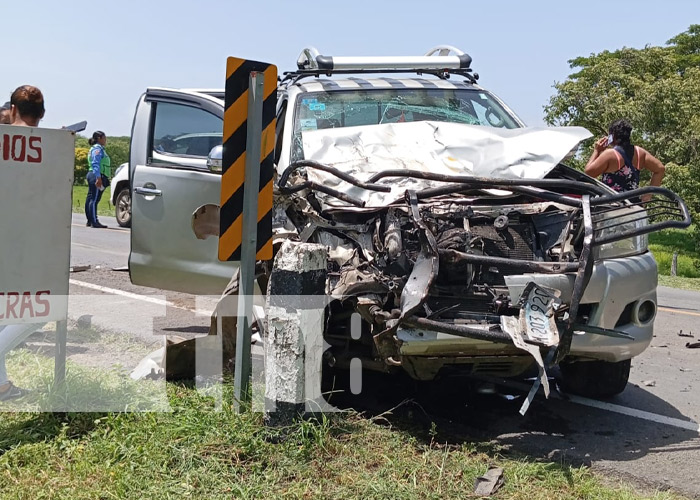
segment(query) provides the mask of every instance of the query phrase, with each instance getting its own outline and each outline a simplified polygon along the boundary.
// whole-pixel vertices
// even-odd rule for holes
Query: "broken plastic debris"
[[[687,344],[686,342],[686,348],[690,348],[692,349],[696,348],[700,348],[700,342],[696,342],[692,343],[688,342]]]
[[[693,336],[692,332],[687,333],[683,333],[683,330],[681,329],[678,334],[678,336],[685,337],[693,337]]]
[[[642,381],[642,384],[649,387],[653,387],[656,385],[656,381],[654,380],[645,380],[647,381]]]
[[[477,478],[474,487],[474,493],[479,496],[491,496],[505,483],[503,469],[499,467],[495,467],[491,466],[484,475]]]
[[[139,362],[136,368],[131,372],[130,377],[134,380],[138,380],[150,378],[153,379],[159,378],[164,375],[165,371],[163,366],[165,355],[165,347],[161,347],[161,348],[151,353]]]

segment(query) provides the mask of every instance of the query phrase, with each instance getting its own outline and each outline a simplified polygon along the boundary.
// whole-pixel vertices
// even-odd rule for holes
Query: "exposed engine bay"
[[[447,364],[462,364],[474,371],[481,361],[490,361],[497,375],[514,375],[532,365],[533,358],[541,370],[539,380],[548,392],[545,365],[563,360],[568,354],[574,332],[580,330],[601,335],[624,337],[619,331],[587,326],[586,310],[580,303],[600,248],[666,227],[679,227],[687,217],[687,208],[677,196],[663,188],[643,188],[631,193],[614,194],[587,176],[559,164],[557,157],[549,169],[539,170],[539,179],[510,175],[489,178],[431,172],[424,168],[412,169],[410,161],[402,160],[403,168],[373,169],[367,172],[341,165],[305,159],[292,164],[279,176],[275,223],[279,237],[324,245],[328,250],[327,295],[333,299],[328,309],[325,339],[332,347],[328,355],[332,363],[341,364],[359,356],[365,366],[388,371],[400,366],[416,379],[431,378]],[[405,346],[431,332],[470,340],[456,344],[449,353],[407,352]],[[557,288],[542,285],[527,276],[557,275],[565,285]],[[350,338],[350,317],[357,312],[363,320],[362,336]],[[402,195],[397,198],[395,185],[401,185]]]

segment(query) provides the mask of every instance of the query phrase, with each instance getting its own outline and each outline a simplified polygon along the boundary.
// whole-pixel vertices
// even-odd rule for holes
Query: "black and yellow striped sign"
[[[223,128],[223,144],[219,251],[219,261],[241,261],[242,226],[243,210],[255,209],[256,207],[244,207],[244,189],[249,89],[249,78],[252,71],[264,74],[262,125],[260,177],[257,202],[257,249],[256,260],[272,260],[272,212],[274,159],[277,89],[277,67],[271,64],[229,57],[227,61],[227,74],[225,92],[225,110]]]

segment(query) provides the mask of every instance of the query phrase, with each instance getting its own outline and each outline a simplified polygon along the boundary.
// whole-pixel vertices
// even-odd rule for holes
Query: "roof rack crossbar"
[[[329,72],[325,70],[298,70],[291,72],[284,72],[281,81],[288,84],[293,84],[306,77],[315,77],[348,74],[375,74],[380,73],[385,74],[406,73],[411,71],[405,70],[346,70]],[[443,71],[414,71],[419,75],[432,75],[444,80],[447,79],[452,75],[462,76],[472,84],[477,84],[478,74],[473,73],[469,70],[458,70],[447,73]]]
[[[454,73],[471,74],[471,67],[472,58],[461,50],[451,46],[440,45],[430,49],[424,56],[374,56],[370,57],[340,56],[342,57],[321,55],[315,47],[308,47],[303,49],[297,61],[299,72],[307,71],[330,75],[334,73],[365,72],[397,72]]]

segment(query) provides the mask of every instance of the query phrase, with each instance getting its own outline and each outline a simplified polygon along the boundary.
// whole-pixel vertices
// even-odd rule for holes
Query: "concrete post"
[[[678,252],[674,252],[672,256],[671,271],[671,276],[676,276],[677,274],[677,268]]]
[[[318,406],[322,405],[320,388],[321,380],[321,360],[324,347],[323,337],[327,256],[325,246],[316,244],[285,242],[276,256],[268,287],[266,306],[267,336],[265,343],[265,407],[267,424],[273,426],[286,426],[305,413],[305,409],[316,411],[322,408],[310,407],[309,403]]]

